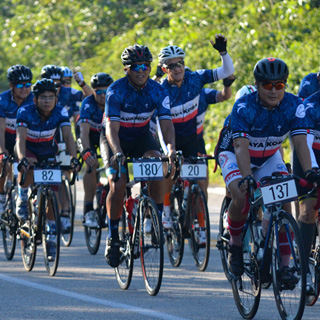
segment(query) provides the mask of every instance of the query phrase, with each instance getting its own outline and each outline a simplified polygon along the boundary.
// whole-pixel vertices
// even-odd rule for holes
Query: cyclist
[[[225,182],[231,194],[232,199],[228,211],[228,223],[230,234],[230,243],[228,261],[230,270],[234,275],[239,276],[243,273],[243,255],[241,234],[246,218],[241,212],[245,204],[245,195],[248,185],[256,186],[255,181],[276,171],[287,174],[287,169],[284,163],[279,149],[286,136],[290,133],[304,171],[311,170],[311,160],[308,148],[306,136],[310,123],[306,115],[305,108],[301,100],[292,94],[285,92],[286,85],[289,72],[287,65],[283,60],[275,58],[266,58],[257,62],[254,68],[254,75],[257,92],[245,96],[236,101],[231,114],[231,125],[233,140],[234,152],[225,152],[219,155],[220,164]],[[286,242],[285,235],[280,233],[282,264],[280,274],[282,281],[296,282],[298,280],[288,266],[286,251],[291,249]],[[283,206],[286,211],[291,212],[290,203]],[[314,178],[308,174],[309,180]]]
[[[310,189],[301,187],[299,184],[297,187],[299,198],[299,211],[298,224],[303,239],[307,261],[307,269],[308,267],[306,290],[307,294],[311,295],[315,294],[315,288],[314,288],[308,262],[315,235],[315,224],[319,210],[313,210],[317,201],[317,191],[315,190],[310,194]],[[308,140],[310,148],[310,152],[314,169],[310,172],[314,176],[320,163],[320,146],[319,142],[320,136],[320,91],[316,92],[304,100],[304,104],[308,115],[314,127],[314,135],[308,135]],[[293,172],[299,176],[305,176],[296,153],[294,150],[293,155]]]
[[[32,104],[33,104],[33,95],[31,92],[31,83],[33,76],[30,68],[23,65],[13,65],[7,71],[7,78],[9,82],[10,89],[0,94],[0,173],[3,169],[3,159],[9,155],[14,155],[13,149],[15,144],[16,136],[16,115],[19,108]],[[4,214],[6,197],[5,190],[5,186],[6,174],[4,177],[0,178],[0,216],[3,212]]]
[[[60,126],[68,151],[71,156],[71,165],[78,168],[78,160],[76,157],[76,152],[75,143],[72,134],[68,114],[66,109],[57,105],[57,89],[55,83],[50,79],[43,79],[36,82],[33,88],[34,100],[34,104],[24,107],[19,108],[17,115],[17,135],[16,152],[19,163],[19,181],[21,180],[21,171],[26,171],[26,179],[22,186],[18,185],[17,216],[20,220],[25,221],[28,217],[27,198],[28,200],[28,186],[32,184],[33,178],[33,172],[29,168],[33,163],[54,158],[57,151],[57,145],[55,144],[54,137],[57,130]],[[62,229],[67,229],[65,224],[69,222],[61,217]],[[50,248],[51,252],[55,253],[55,248]],[[50,227],[55,228],[53,220]]]
[[[107,175],[109,180],[110,190],[107,197],[107,205],[109,232],[106,245],[105,256],[108,264],[113,267],[117,267],[119,263],[119,248],[120,244],[118,230],[119,220],[122,212],[124,195],[127,179],[126,169],[121,167],[121,177],[117,182],[113,181],[117,167],[116,154],[121,154],[123,165],[126,156],[137,157],[161,157],[159,147],[149,130],[149,122],[153,112],[157,111],[165,141],[168,145],[169,155],[172,160],[175,155],[174,130],[171,118],[168,93],[158,83],[148,78],[151,70],[152,54],[146,46],[136,44],[125,48],[121,56],[126,76],[116,81],[109,87],[107,92],[105,113],[106,117],[105,128],[107,140],[101,143],[101,154],[105,162],[108,161]],[[163,209],[164,181],[159,180],[151,182],[149,186],[151,196],[158,205],[160,217]]]
[[[106,73],[100,72],[93,75],[91,79],[91,86],[93,89],[93,94],[84,99],[80,111],[80,117],[77,125],[80,126],[80,137],[83,149],[82,156],[88,168],[92,170],[86,170],[83,179],[84,193],[83,224],[89,227],[94,227],[98,225],[98,221],[94,220],[93,205],[93,201],[96,189],[96,169],[98,165],[97,156],[97,149],[99,146],[101,126],[105,104],[107,88],[113,83],[112,77]]]
[[[320,71],[316,72],[318,73],[310,73],[302,79],[301,83],[299,88],[298,95],[300,98],[305,99],[312,95],[314,93],[320,90]]]
[[[214,44],[211,40],[212,46],[220,53],[222,61],[222,66],[216,69],[210,70],[198,70],[195,72],[189,72],[185,73],[185,68],[184,64],[185,52],[179,47],[172,45],[166,47],[161,50],[159,54],[159,61],[162,65],[162,70],[167,74],[167,78],[160,84],[169,92],[170,100],[170,108],[175,129],[176,143],[177,150],[182,150],[184,157],[197,156],[199,149],[197,135],[197,117],[201,90],[205,84],[213,82],[228,77],[233,73],[234,69],[232,61],[226,49],[227,41],[222,34],[216,36]],[[162,221],[165,229],[171,228],[172,224],[170,212],[170,192],[172,187],[173,181],[168,179],[164,201],[164,209]],[[203,190],[206,184],[199,180],[199,184]],[[199,217],[201,228],[203,220]]]

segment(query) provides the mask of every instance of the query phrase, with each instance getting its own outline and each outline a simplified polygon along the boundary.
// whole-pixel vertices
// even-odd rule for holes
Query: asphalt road
[[[22,265],[20,243],[18,243],[16,252],[12,261],[7,261],[3,253],[2,241],[0,241],[0,319],[83,319],[87,320],[96,319],[154,319],[177,320],[230,319],[242,319],[238,312],[234,302],[231,287],[224,275],[220,261],[219,253],[215,246],[215,241],[218,229],[218,214],[222,199],[223,189],[210,189],[209,196],[209,207],[211,223],[212,242],[209,265],[205,272],[199,272],[196,267],[187,245],[182,263],[179,268],[172,268],[165,250],[165,262],[163,280],[159,294],[155,297],[149,296],[145,289],[139,260],[135,260],[135,264],[132,282],[130,287],[126,292],[120,289],[115,278],[114,270],[107,265],[103,257],[105,244],[106,230],[102,236],[102,241],[100,249],[96,255],[90,255],[85,244],[83,229],[80,225],[83,193],[81,183],[79,183],[75,233],[71,247],[61,247],[60,263],[55,277],[49,277],[45,269],[43,260],[42,247],[38,247],[36,260],[34,268],[31,272],[26,272]],[[260,306],[255,319],[263,319],[267,320],[280,318],[275,304],[272,287],[262,292]],[[306,307],[303,319],[319,319],[320,309],[320,301],[313,307]]]

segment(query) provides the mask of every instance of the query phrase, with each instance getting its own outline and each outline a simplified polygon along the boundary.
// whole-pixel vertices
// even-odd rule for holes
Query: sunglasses
[[[261,83],[262,87],[266,90],[271,91],[274,86],[276,90],[281,90],[285,88],[286,87],[286,83],[281,82],[273,83],[269,82],[267,83]]]
[[[19,89],[21,89],[25,87],[26,88],[32,87],[31,86],[32,84],[31,83],[27,83],[23,84],[21,83],[17,83],[19,84],[15,84],[15,87]]]
[[[176,63],[173,63],[166,66],[166,68],[170,69],[171,70],[175,69],[176,67],[178,68],[182,68],[184,66],[184,62],[183,60]]]
[[[95,93],[98,95],[106,94],[107,90],[108,89],[103,89],[105,90],[95,90]]]
[[[140,65],[138,64],[133,64],[130,66],[130,70],[137,72],[141,69],[143,71],[147,71],[148,69],[149,67],[150,69],[150,64],[147,64],[145,63]]]

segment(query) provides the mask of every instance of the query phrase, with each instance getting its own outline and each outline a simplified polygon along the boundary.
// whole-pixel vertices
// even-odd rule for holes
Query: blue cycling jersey
[[[37,109],[36,105],[32,105],[25,107],[20,107],[17,114],[17,127],[23,127],[27,128],[26,149],[38,156],[42,156],[55,154],[57,151],[57,145],[54,140],[55,134],[59,127],[70,126],[70,124],[67,110],[60,106],[56,106],[53,110],[50,116],[46,121],[42,121]]]
[[[299,97],[304,99],[309,97],[310,96],[314,93],[320,90],[320,85],[318,80],[317,79],[317,73],[310,73],[302,79],[299,89],[298,94]]]
[[[155,110],[160,120],[171,120],[169,100],[168,94],[164,88],[154,80],[149,79],[144,87],[140,90],[135,89],[129,82],[128,78],[124,77],[116,81],[110,85],[107,91],[105,113],[106,117],[106,121],[116,121],[120,122],[119,136],[120,140],[134,140],[146,134],[149,130],[149,122]]]
[[[269,110],[262,105],[258,97],[258,93],[254,92],[239,99],[235,103],[231,115],[231,127],[233,135],[233,139],[240,138],[245,138],[249,139],[249,151],[251,158],[251,162],[255,165],[260,166],[270,157],[275,154],[290,131],[291,136],[303,134],[307,134],[313,126],[306,114],[305,107],[301,99],[292,94],[286,92],[282,101],[276,108]]]
[[[307,112],[307,115],[309,119],[313,125],[314,131],[314,141],[312,146],[317,162],[320,162],[320,91],[318,91],[306,99],[304,101],[305,108]]]
[[[213,104],[218,103],[216,99],[218,91],[213,89],[205,88],[204,87],[201,91],[200,95],[198,111],[197,118],[197,135],[200,140],[203,136],[203,131],[205,115],[209,104]]]
[[[99,139],[100,134],[101,130],[103,116],[103,112],[100,108],[94,97],[94,95],[92,94],[84,99],[81,106],[80,112],[80,116],[79,120],[77,124],[80,125],[80,123],[86,123],[90,124],[90,134],[94,134],[95,140]]]
[[[0,94],[0,117],[5,118],[6,122],[5,136],[6,146],[14,146],[16,138],[16,118],[19,107],[15,101],[12,95],[12,90],[8,90]],[[20,107],[24,107],[28,105],[33,105],[33,93],[30,93],[26,99],[22,103]]]
[[[79,109],[82,97],[82,95],[80,100],[80,95],[77,90],[69,87],[65,87],[61,86],[60,89],[58,96],[58,100],[57,105],[61,106],[66,108],[68,112],[70,118],[79,114]],[[83,93],[80,91],[81,95]]]
[[[170,106],[173,124],[174,124],[176,137],[180,136],[185,137],[191,135],[196,134],[197,130],[197,119],[199,104],[201,90],[205,84],[214,82],[218,80],[216,69],[212,70],[198,70],[194,72],[186,72],[181,87],[169,83],[167,78],[160,84],[169,92],[170,100]]]

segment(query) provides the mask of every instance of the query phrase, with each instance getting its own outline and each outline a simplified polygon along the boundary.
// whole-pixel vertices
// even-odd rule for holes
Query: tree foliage
[[[218,33],[224,33],[228,40],[228,50],[233,60],[237,79],[233,86],[234,94],[243,84],[253,84],[252,69],[259,59],[269,56],[275,56],[283,59],[287,62],[290,71],[289,82],[289,91],[297,93],[300,81],[307,73],[319,71],[319,56],[318,52],[320,35],[318,24],[320,12],[318,0],[236,0],[232,1],[200,0],[74,0],[2,0],[0,11],[1,38],[0,47],[0,86],[2,90],[7,89],[6,71],[10,66],[18,63],[27,65],[32,68],[35,78],[39,76],[42,66],[49,64],[65,65],[82,71],[88,81],[92,74],[101,71],[109,73],[116,79],[123,76],[123,70],[120,59],[121,53],[126,46],[136,43],[147,45],[154,56],[153,71],[158,63],[157,56],[162,47],[172,44],[182,47],[186,53],[186,65],[193,69],[214,68],[221,65],[220,57],[212,48],[209,42]],[[206,138],[208,149],[212,152],[224,117],[231,111],[233,100],[210,107],[206,120]],[[222,83],[214,83],[211,87],[221,89]]]

